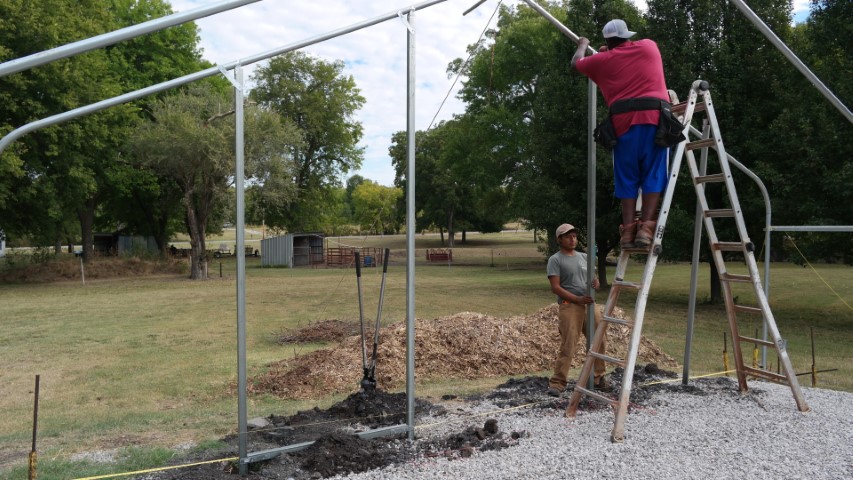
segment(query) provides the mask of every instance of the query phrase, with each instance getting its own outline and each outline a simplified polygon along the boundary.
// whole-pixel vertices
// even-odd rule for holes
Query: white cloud
[[[342,60],[346,63],[345,73],[352,75],[366,100],[364,107],[357,114],[364,127],[365,162],[358,174],[386,185],[392,185],[394,173],[387,153],[392,133],[406,129],[407,29],[397,17],[383,23],[302,49],[306,52],[328,60]],[[201,31],[201,44],[206,59],[218,64],[229,62],[266,52],[406,8],[414,3],[403,0],[376,2],[335,0],[290,2],[266,0],[196,21]],[[477,40],[497,4],[492,0],[466,16],[461,14],[477,1],[450,0],[415,12],[416,105],[416,129],[425,129],[433,118],[454,80],[446,75],[447,64],[456,58],[467,56],[466,47]],[[442,109],[437,120],[448,119],[465,109],[453,92]],[[222,0],[172,0],[174,11],[184,11],[216,3]],[[252,67],[247,65],[245,76],[249,77]]]

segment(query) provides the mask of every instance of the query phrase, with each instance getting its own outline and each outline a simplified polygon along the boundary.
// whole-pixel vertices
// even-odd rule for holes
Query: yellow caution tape
[[[155,472],[160,471],[170,470],[200,465],[230,461],[235,461],[239,460],[239,457],[230,457],[221,459],[199,462],[188,464],[174,466],[157,468],[128,472],[104,475],[78,478],[73,480],[92,480],[112,478]]]

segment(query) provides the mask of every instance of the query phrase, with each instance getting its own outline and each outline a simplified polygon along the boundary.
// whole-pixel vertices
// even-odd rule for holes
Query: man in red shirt
[[[613,159],[616,197],[621,199],[622,219],[620,244],[625,248],[649,246],[654,237],[656,212],[661,193],[666,187],[668,176],[668,148],[656,145],[654,139],[660,115],[659,109],[642,109],[611,115],[617,139],[613,152]],[[629,31],[625,22],[620,19],[613,19],[604,26],[603,33],[607,46],[600,49],[598,54],[584,57],[590,41],[586,37],[579,38],[578,47],[571,61],[572,68],[587,76],[597,84],[608,106],[612,107],[615,102],[627,99],[650,98],[670,101],[665,82],[661,56],[656,43],[648,39],[633,41],[627,40],[636,33]],[[635,223],[636,200],[640,189],[642,189],[642,203],[640,221]]]

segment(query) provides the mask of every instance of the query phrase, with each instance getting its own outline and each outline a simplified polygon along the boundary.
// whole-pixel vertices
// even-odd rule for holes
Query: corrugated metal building
[[[321,265],[325,264],[324,249],[324,235],[320,233],[295,233],[281,236],[268,238],[261,241],[261,266],[289,266],[287,267]]]

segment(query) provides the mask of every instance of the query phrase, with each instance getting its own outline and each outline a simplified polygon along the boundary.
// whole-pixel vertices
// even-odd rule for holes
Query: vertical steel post
[[[700,254],[703,225],[702,205],[697,197],[695,210],[694,223],[694,240],[692,252],[691,275],[687,321],[687,329],[685,337],[685,349],[683,365],[682,384],[687,386],[689,379],[689,374],[691,361],[692,341],[695,320],[695,316],[698,282],[698,272],[700,261]],[[701,153],[699,170],[701,175],[705,174],[707,170],[707,164],[708,154],[707,149]],[[706,123],[703,127],[702,138],[708,137],[709,127]],[[725,338],[724,336],[724,353],[725,351]]]
[[[596,84],[590,79],[588,83],[588,127],[587,136],[588,146],[587,150],[588,156],[587,212],[588,244],[587,264],[588,282],[587,291],[590,296],[595,297],[595,291],[592,286],[595,275],[596,255],[595,235],[596,191],[596,146],[593,136],[596,125],[597,102],[596,97]],[[591,351],[595,327],[594,322],[596,305],[592,304],[587,310],[587,327],[586,336],[587,352]],[[589,390],[594,390],[594,375],[588,377],[588,386]]]
[[[407,312],[406,335],[406,372],[407,412],[408,436],[409,440],[414,440],[415,388],[415,364],[414,360],[415,350],[415,238],[415,148],[416,140],[415,117],[415,34],[414,30],[415,10],[411,9],[408,14],[407,35],[407,185],[407,221],[406,225],[407,245],[407,293],[406,298]]]
[[[237,64],[234,70],[236,83],[235,88],[236,133],[235,137],[236,163],[235,173],[237,221],[236,226],[237,254],[237,325],[238,347],[238,429],[239,471],[242,476],[248,473],[248,464],[243,461],[247,458],[247,398],[246,327],[245,283],[246,279],[245,264],[245,241],[244,162],[244,141],[243,74],[241,65]]]

